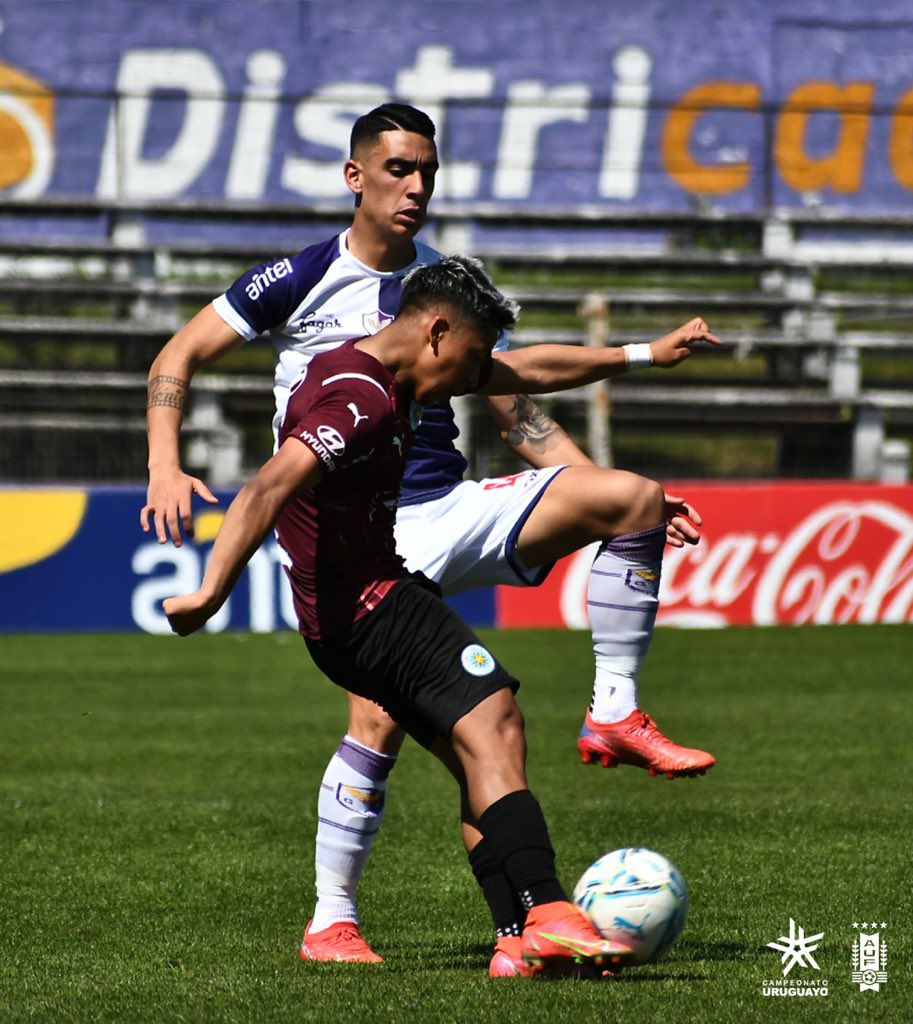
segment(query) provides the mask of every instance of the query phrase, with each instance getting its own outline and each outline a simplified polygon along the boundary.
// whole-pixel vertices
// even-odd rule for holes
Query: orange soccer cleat
[[[308,922],[299,951],[300,958],[306,961],[368,963],[383,963],[382,958],[374,952],[361,936],[356,922],[345,920],[337,922],[318,932],[310,932],[312,922]]]
[[[536,972],[522,960],[522,940],[520,936],[500,936],[497,941],[489,967],[489,977],[510,977],[515,976],[530,977]]]
[[[600,763],[605,767],[615,767],[619,764],[628,764],[649,770],[650,776],[663,774],[669,777],[702,775],[715,764],[715,758],[707,752],[680,746],[663,735],[649,715],[635,708],[624,720],[612,723],[596,723],[588,710],[577,743],[581,759],[586,764]]]
[[[522,936],[522,960],[537,973],[566,973],[573,968],[594,969],[620,967],[631,960],[635,954],[631,948],[621,943],[603,938],[596,930],[584,912],[565,900],[534,906],[528,913]]]

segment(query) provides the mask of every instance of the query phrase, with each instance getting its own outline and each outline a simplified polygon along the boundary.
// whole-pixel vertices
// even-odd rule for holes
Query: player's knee
[[[404,735],[397,723],[377,705],[371,702],[359,699],[350,701],[349,718],[347,733],[353,740],[371,749],[389,756],[396,756],[402,746]]]
[[[525,752],[525,722],[521,711],[515,700],[511,699],[503,708],[497,726],[498,739],[501,744],[512,751]]]
[[[661,524],[665,518],[665,497],[663,488],[660,484],[647,478],[638,477],[637,497],[636,501],[643,530]]]
[[[660,484],[647,478],[625,471],[605,471],[605,486],[602,498],[597,498],[600,502],[600,510],[604,518],[601,527],[602,538],[609,538],[654,527],[664,522],[665,510],[664,492]]]

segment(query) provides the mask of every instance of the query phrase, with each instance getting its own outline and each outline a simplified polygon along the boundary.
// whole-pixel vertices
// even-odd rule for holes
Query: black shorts
[[[515,693],[520,684],[491,655],[461,618],[442,601],[434,584],[409,577],[396,584],[376,608],[342,632],[321,640],[305,639],[314,663],[336,684],[381,706],[405,731],[427,748],[437,737],[448,738],[455,723],[484,699],[507,686]]]

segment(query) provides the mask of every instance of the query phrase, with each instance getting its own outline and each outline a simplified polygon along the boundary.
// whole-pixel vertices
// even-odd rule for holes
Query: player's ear
[[[344,179],[349,190],[358,198],[361,196],[363,185],[362,186],[363,171],[361,163],[357,160],[351,158],[344,164]]]
[[[439,355],[440,344],[450,329],[450,325],[446,317],[435,315],[431,323],[429,333],[432,350],[436,356]]]

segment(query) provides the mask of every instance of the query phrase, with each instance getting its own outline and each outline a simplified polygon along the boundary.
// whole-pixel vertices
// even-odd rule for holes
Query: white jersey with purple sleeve
[[[347,248],[348,230],[326,241],[311,246],[293,256],[277,259],[249,270],[212,303],[219,316],[246,341],[268,334],[276,354],[274,428],[277,432],[287,408],[290,384],[316,355],[335,349],[348,340],[376,333],[394,319],[399,310],[402,278],[416,266],[437,263],[443,255],[416,239],[416,258],[410,265],[392,273],[377,272],[356,259]],[[447,493],[462,480],[467,463],[454,444],[458,431],[449,401],[424,410],[403,481],[400,504],[418,503]]]

